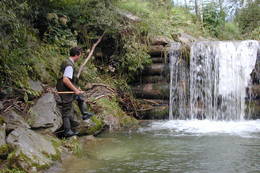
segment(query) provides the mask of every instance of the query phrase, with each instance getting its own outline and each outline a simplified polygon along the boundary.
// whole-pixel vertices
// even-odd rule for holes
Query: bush
[[[242,39],[238,24],[230,22],[226,23],[225,22],[225,26],[223,30],[219,35],[219,38],[223,40],[238,40]]]
[[[235,19],[238,23],[241,30],[243,34],[249,33],[251,32],[260,26],[260,5],[259,7],[260,0],[255,0],[254,2],[250,2],[247,6],[239,11]]]
[[[220,36],[224,26],[225,22],[225,13],[224,11],[219,9],[216,3],[208,3],[203,9],[203,23],[204,27],[208,29],[211,34],[216,37],[218,37]]]

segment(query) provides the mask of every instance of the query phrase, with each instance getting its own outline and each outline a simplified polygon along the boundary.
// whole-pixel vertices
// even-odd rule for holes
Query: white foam
[[[242,136],[249,135],[253,133],[259,133],[260,135],[260,120],[242,121],[222,121],[200,120],[171,120],[169,121],[165,121],[153,122],[149,128],[145,128],[141,130],[145,131],[149,131],[168,130],[173,131],[180,133],[202,134],[225,134],[238,135]]]

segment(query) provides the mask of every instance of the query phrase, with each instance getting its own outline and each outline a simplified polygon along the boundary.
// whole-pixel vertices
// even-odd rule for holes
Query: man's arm
[[[75,87],[68,77],[65,77],[64,75],[63,79],[63,83],[69,88],[73,91],[76,93],[74,94],[78,94],[77,95],[82,93],[84,92]]]

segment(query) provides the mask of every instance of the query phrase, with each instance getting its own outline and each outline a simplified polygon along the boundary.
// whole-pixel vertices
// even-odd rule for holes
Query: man
[[[59,94],[61,99],[60,103],[58,103],[58,104],[61,109],[63,121],[64,131],[64,136],[66,137],[70,137],[78,134],[78,133],[71,130],[72,126],[77,126],[78,124],[77,122],[73,120],[73,114],[72,103],[75,98],[78,102],[78,105],[82,114],[83,114],[83,120],[88,119],[92,116],[92,114],[87,112],[86,111],[86,105],[81,95],[84,92],[75,86],[76,82],[76,73],[74,69],[74,63],[78,61],[80,58],[82,54],[82,49],[78,47],[75,47],[70,49],[70,56],[67,60],[62,63],[60,68],[60,72],[62,75],[59,79],[57,83],[56,87],[59,92],[70,91],[74,92],[75,93],[65,94]]]

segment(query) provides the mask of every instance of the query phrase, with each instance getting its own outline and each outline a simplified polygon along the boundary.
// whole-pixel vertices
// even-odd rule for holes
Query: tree
[[[260,0],[256,0],[252,2],[249,2],[247,6],[246,7],[241,9],[238,13],[235,19],[237,21],[242,32],[243,33],[247,33],[252,32],[252,31],[260,26],[260,8],[259,3],[260,5]]]

